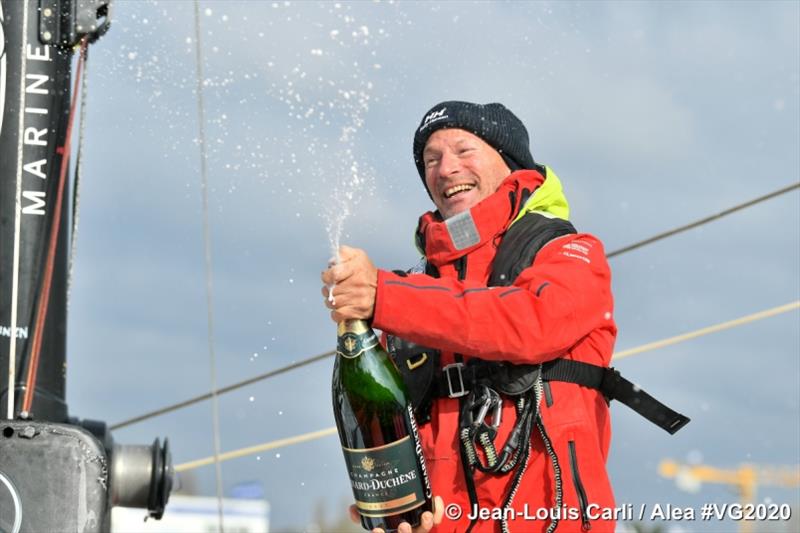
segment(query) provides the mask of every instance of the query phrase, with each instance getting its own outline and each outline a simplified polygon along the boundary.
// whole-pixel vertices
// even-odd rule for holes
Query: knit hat
[[[500,103],[478,104],[460,101],[447,101],[436,105],[425,114],[414,136],[413,147],[414,160],[424,185],[425,183],[425,168],[423,158],[423,151],[429,137],[437,130],[447,128],[456,128],[465,130],[479,137],[499,152],[512,171],[523,169],[539,169],[530,152],[528,132],[520,119]]]

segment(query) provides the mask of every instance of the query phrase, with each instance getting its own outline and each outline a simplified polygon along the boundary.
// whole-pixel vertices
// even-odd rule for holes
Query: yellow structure
[[[735,487],[739,495],[741,505],[754,504],[757,491],[759,485],[765,485],[792,488],[800,486],[800,467],[759,467],[755,465],[745,464],[735,469],[722,469],[700,464],[696,465],[683,464],[668,459],[662,461],[659,466],[659,475],[668,478],[674,478],[679,485],[696,482],[699,490],[699,484],[704,482],[731,485]],[[741,520],[739,529],[741,533],[751,533],[753,522],[748,520]]]

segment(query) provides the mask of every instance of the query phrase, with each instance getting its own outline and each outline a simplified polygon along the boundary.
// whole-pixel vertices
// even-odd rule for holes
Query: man
[[[323,292],[333,320],[366,319],[389,335],[388,346],[415,398],[422,442],[434,493],[443,497],[447,516],[425,516],[420,530],[453,531],[560,531],[614,531],[614,520],[600,512],[615,505],[605,466],[611,437],[608,404],[600,390],[580,385],[568,376],[577,360],[576,368],[608,367],[616,335],[610,273],[601,242],[589,234],[577,233],[568,220],[568,205],[557,176],[550,169],[535,162],[530,152],[528,132],[520,120],[503,105],[448,101],[431,108],[415,133],[413,148],[416,166],[437,211],[422,214],[417,230],[417,244],[425,258],[423,272],[394,272],[376,269],[364,251],[342,246],[340,262],[322,273]],[[334,303],[328,302],[328,287],[333,286]]]

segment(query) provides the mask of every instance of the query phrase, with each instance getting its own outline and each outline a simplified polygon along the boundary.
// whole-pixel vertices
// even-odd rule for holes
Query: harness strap
[[[582,362],[563,359],[556,359],[542,364],[542,380],[547,381],[559,381],[573,383],[600,391],[610,400],[617,400],[670,434],[674,434],[690,421],[688,417],[673,410],[622,376],[618,370]],[[524,379],[526,375],[534,373],[538,365],[511,365],[507,363],[496,363],[473,359],[468,364],[458,363],[435,370],[431,386],[433,397],[459,397],[465,395],[478,384],[487,384],[508,395],[515,396],[529,390],[535,379]],[[518,378],[514,381],[517,390],[509,390],[507,378],[511,374]]]
[[[568,382],[599,390],[610,400],[616,400],[630,408],[645,418],[669,433],[674,434],[689,422],[689,418],[673,410],[622,376],[618,370],[572,360],[559,359],[543,364],[543,379],[550,381],[561,381]]]

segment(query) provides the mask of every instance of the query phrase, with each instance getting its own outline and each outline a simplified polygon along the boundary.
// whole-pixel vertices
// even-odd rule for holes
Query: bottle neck
[[[376,335],[365,320],[346,320],[339,323],[337,334],[337,355],[349,359],[358,358],[361,354],[378,346],[378,339]]]
[[[350,320],[345,320],[338,323],[337,334],[340,338],[344,333],[352,333],[358,335],[367,334],[371,329],[366,320],[360,319],[348,319]]]

